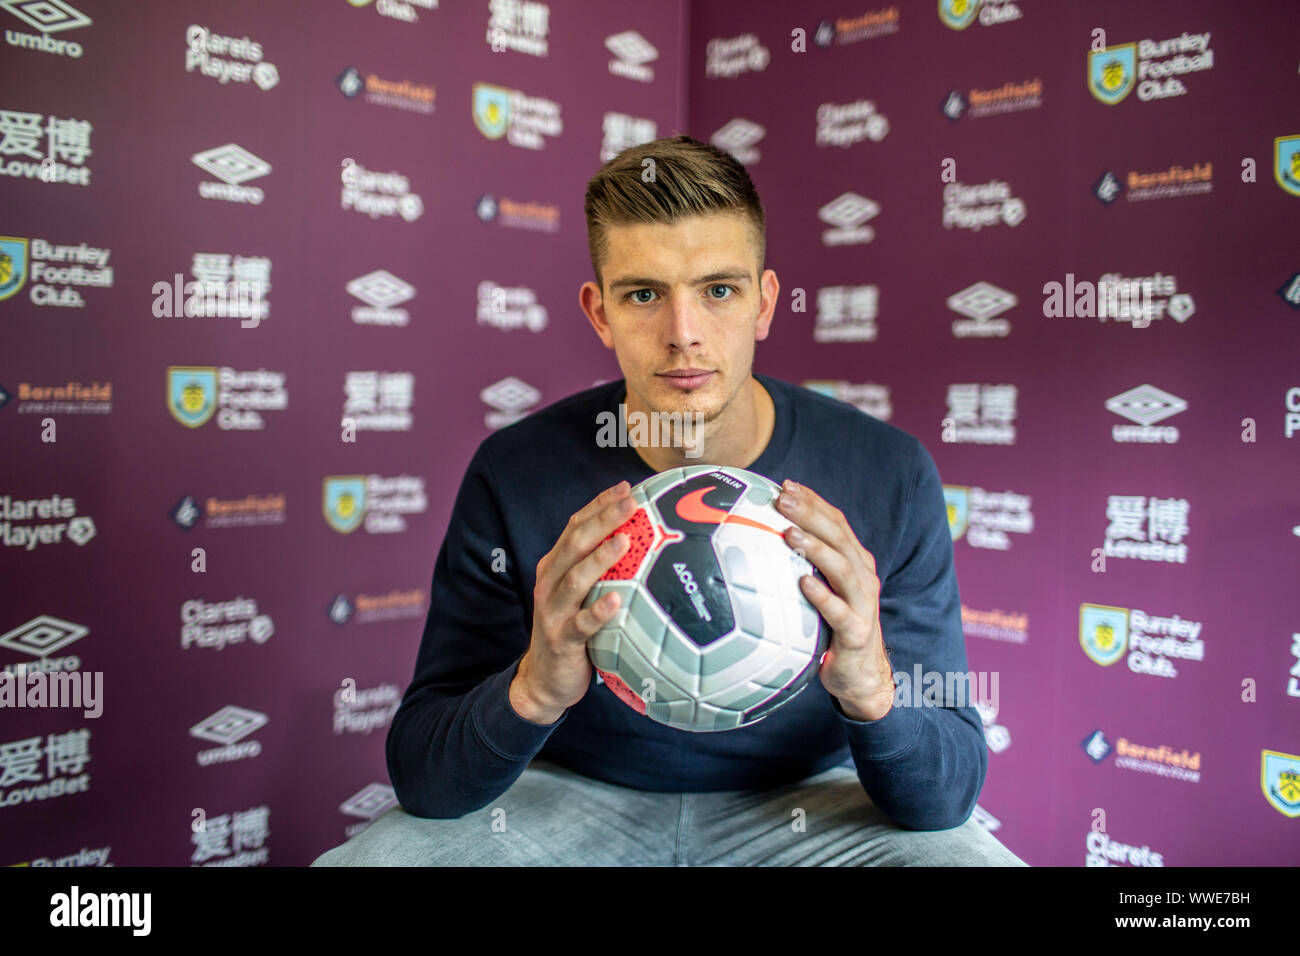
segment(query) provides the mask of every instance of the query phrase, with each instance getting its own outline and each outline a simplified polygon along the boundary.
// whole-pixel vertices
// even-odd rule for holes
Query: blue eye
[[[718,289],[726,289],[734,293],[735,290],[733,286],[722,284],[718,284],[710,287],[710,291]],[[730,294],[724,297],[710,296],[719,301],[725,301],[731,297]]]
[[[654,294],[653,290],[647,289],[639,289],[628,294],[628,298],[631,298],[640,294],[641,293],[647,293]],[[639,304],[647,304],[652,300],[644,299],[633,299]]]

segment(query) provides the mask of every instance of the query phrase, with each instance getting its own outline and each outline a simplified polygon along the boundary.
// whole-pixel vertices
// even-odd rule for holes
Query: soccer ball
[[[781,487],[761,475],[738,468],[698,465],[657,473],[632,489],[636,510],[617,531],[630,535],[630,549],[595,585],[582,606],[589,606],[611,590],[621,595],[617,615],[587,642],[590,660],[609,689],[635,710],[670,727],[699,732],[731,730],[753,724],[793,698],[815,677],[830,641],[828,627],[797,583],[803,574],[818,574],[813,565],[786,543],[782,534],[792,523],[773,506]]]

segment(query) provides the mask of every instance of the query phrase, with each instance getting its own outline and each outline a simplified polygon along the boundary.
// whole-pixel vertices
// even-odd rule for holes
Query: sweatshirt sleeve
[[[490,451],[481,443],[464,476],[434,569],[429,613],[418,653],[415,673],[390,726],[386,741],[387,764],[399,804],[410,814],[430,818],[455,818],[483,807],[508,789],[567,715],[550,725],[535,724],[518,715],[508,701],[508,689],[530,640],[531,627],[520,591],[521,575],[494,489]]]
[[[948,674],[965,676],[968,671],[951,537],[939,473],[929,452],[917,441],[911,493],[907,499],[895,558],[881,586],[880,623],[897,690],[892,710],[875,722],[850,719],[832,698],[845,728],[859,779],[873,802],[902,827],[920,830],[948,829],[963,824],[972,813],[987,773],[988,755],[980,716],[973,705],[978,684],[974,679],[959,686],[949,685]],[[913,689],[919,666],[920,675],[938,672],[947,689],[931,693],[925,703],[925,678]]]

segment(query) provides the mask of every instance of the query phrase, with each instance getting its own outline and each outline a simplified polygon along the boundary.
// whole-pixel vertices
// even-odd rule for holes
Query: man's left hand
[[[882,718],[892,707],[895,689],[879,622],[880,587],[874,556],[861,545],[843,513],[808,488],[787,479],[776,503],[778,511],[795,524],[785,534],[786,543],[804,555],[826,578],[829,588],[810,573],[799,580],[802,592],[832,628],[832,642],[818,673],[825,690],[836,698],[845,714],[853,720],[872,721]]]

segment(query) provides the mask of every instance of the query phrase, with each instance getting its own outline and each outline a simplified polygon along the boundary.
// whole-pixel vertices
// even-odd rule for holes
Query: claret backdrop
[[[0,864],[304,865],[394,804],[383,757],[384,733],[413,668],[437,549],[466,463],[485,434],[620,371],[578,309],[577,289],[590,275],[581,198],[587,179],[620,149],[681,132],[720,146],[748,165],[767,209],[768,262],[783,286],[772,335],[758,350],[756,369],[833,395],[918,436],[937,460],[948,498],[971,671],[985,674],[989,773],[976,816],[1032,865],[1294,864],[1300,856],[1300,511],[1296,457],[1300,441],[1300,60],[1293,3],[972,2],[467,0],[0,1],[0,667]],[[26,697],[29,685],[83,695]]]

